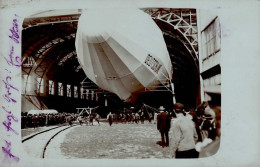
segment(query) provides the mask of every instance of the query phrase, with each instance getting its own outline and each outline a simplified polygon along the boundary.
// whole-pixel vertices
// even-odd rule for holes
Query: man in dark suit
[[[160,132],[161,133],[161,137],[162,147],[166,146],[167,148],[169,145],[169,137],[168,135],[170,127],[170,123],[171,119],[169,114],[165,112],[165,108],[162,106],[160,106],[159,111],[160,109],[160,114],[158,114],[157,119],[157,128]],[[165,141],[166,138],[166,143]]]

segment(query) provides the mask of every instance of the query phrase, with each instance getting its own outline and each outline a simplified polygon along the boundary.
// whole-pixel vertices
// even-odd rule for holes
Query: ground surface
[[[162,148],[155,143],[160,140],[160,135],[156,128],[156,124],[145,122],[145,124],[123,124],[119,123],[117,124],[113,123],[111,128],[107,122],[102,122],[100,126],[94,121],[94,126],[88,126],[84,125],[75,127],[65,135],[64,140],[60,144],[60,151],[63,156],[68,158],[105,159],[120,159],[133,158],[137,159],[150,158],[170,158],[170,151],[169,147]]]

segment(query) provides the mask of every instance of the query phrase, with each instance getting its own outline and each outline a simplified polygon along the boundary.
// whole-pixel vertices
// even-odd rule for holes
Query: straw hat
[[[215,114],[214,110],[212,110],[208,105],[205,109],[203,116],[203,118],[209,119],[214,118],[215,118]]]
[[[165,109],[162,105],[161,107],[160,105],[159,110],[164,111]]]

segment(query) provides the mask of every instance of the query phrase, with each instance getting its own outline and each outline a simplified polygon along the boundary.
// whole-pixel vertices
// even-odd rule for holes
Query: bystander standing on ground
[[[136,123],[137,123],[138,125],[140,117],[138,113],[139,112],[135,113],[135,120],[134,118],[135,122]]]
[[[210,118],[214,119],[212,120],[213,126],[210,127],[213,129],[210,129],[208,138],[205,138],[202,142],[197,144],[196,147],[196,148],[199,152],[199,158],[212,156],[212,155],[216,154],[220,146],[221,130],[221,94],[220,87],[217,87],[213,90],[215,91],[209,91],[205,90],[205,91],[211,98],[212,99],[208,100],[208,106],[206,106],[205,110],[205,114],[212,117]]]
[[[49,123],[49,112],[46,116],[45,122],[45,126],[47,126]]]
[[[152,117],[152,113],[148,113],[148,117],[149,123],[151,123]]]
[[[69,115],[66,120],[66,123],[67,121],[69,125],[72,126],[72,117],[73,116]]]
[[[168,147],[169,145],[169,137],[168,135],[170,127],[170,123],[171,119],[168,113],[165,112],[165,108],[162,106],[160,106],[159,111],[160,109],[160,114],[158,114],[157,119],[157,131],[158,129],[161,135],[161,143],[162,144],[158,143],[159,144],[163,147]]]
[[[33,121],[33,125],[34,129],[37,128],[38,124],[37,126],[38,120],[37,115],[35,113],[32,119]]]
[[[113,120],[113,114],[110,112],[107,116],[107,120],[109,121],[109,125],[112,126]]]
[[[78,118],[79,124],[82,125],[83,121],[81,114]]]
[[[97,121],[100,126],[100,122],[99,124],[101,118],[99,114],[96,114],[95,120]]]
[[[143,111],[141,111],[140,115],[141,123],[144,124],[145,116]]]
[[[156,112],[154,112],[154,124],[158,123],[157,122],[157,117],[158,113]]]
[[[93,121],[94,117],[93,114],[90,114],[89,117],[89,126],[91,124],[93,127]]]
[[[195,149],[195,145],[197,141],[198,137],[196,132],[194,123],[191,119],[184,116],[183,111],[184,105],[180,103],[175,103],[174,105],[174,109],[177,117],[173,122],[171,130],[172,134],[170,142],[170,148],[172,153],[172,157],[175,158],[196,158],[198,157],[198,153]]]

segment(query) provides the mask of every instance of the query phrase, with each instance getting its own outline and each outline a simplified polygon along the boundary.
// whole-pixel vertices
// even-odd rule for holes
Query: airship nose
[[[107,33],[109,30],[110,29],[107,23],[106,23],[107,21],[103,18],[104,16],[95,15],[95,18],[92,11],[90,10],[85,13],[81,14],[85,17],[81,17],[81,21],[78,23],[82,24],[80,25],[82,28],[81,33],[84,34],[85,38],[87,39],[84,39],[90,43],[100,43],[106,41],[109,37],[110,35]],[[96,15],[96,12],[95,13]]]

